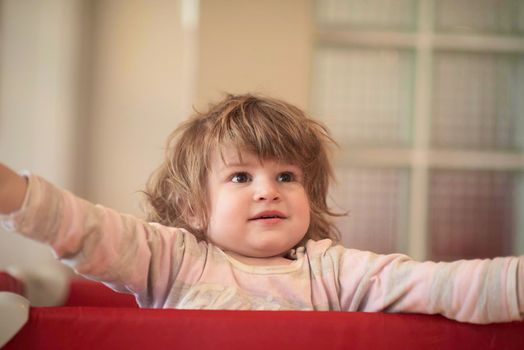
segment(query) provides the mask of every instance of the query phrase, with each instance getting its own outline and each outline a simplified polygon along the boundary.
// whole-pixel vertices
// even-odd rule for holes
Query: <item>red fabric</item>
[[[32,308],[29,323],[6,345],[5,349],[156,349],[170,348],[191,349],[312,349],[433,349],[524,349],[524,323],[520,322],[482,326],[453,322],[438,316],[409,315],[374,313],[316,312],[229,311],[164,310],[152,309],[66,307]]]
[[[103,285],[103,284],[81,279],[75,280],[74,279],[70,285],[70,289],[68,298],[64,306],[80,306],[103,307],[127,307],[138,308],[134,296],[128,294],[118,293]]]
[[[0,291],[5,291],[15,293],[24,296],[25,291],[25,287],[24,282],[16,278],[9,274],[10,273],[0,271]]]
[[[309,349],[376,349],[380,350],[409,349],[497,349],[524,350],[524,322],[484,325],[476,325],[460,323],[438,316],[371,313],[276,311],[217,311],[137,309],[132,296],[115,293],[103,285],[87,281],[73,281],[68,307],[36,307],[31,309],[29,322],[3,349],[160,349],[169,348],[192,349]],[[106,307],[113,304],[120,307]],[[130,307],[125,307],[127,303],[132,303]]]

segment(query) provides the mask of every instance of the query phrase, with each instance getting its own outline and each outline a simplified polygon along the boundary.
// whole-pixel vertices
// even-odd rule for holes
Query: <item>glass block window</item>
[[[315,113],[323,117],[338,143],[354,146],[363,145],[404,146],[410,142],[412,87],[414,63],[412,52],[397,50],[330,47],[319,47],[316,53],[313,101]]]
[[[431,173],[430,189],[429,224],[429,242],[430,258],[437,260],[454,260],[462,258],[486,258],[507,255],[513,240],[514,219],[513,214],[514,199],[513,195],[515,191],[514,175],[510,172],[494,171],[480,171],[436,170]]]
[[[351,0],[324,0],[322,1],[317,1],[315,12],[318,25],[332,25],[347,26],[363,28],[382,28],[408,30],[415,27],[415,22],[416,0],[377,0],[373,1]]]
[[[350,213],[338,221],[345,245],[380,252],[405,252],[417,259],[446,260],[524,254],[524,0],[315,0],[316,43],[314,47],[311,104],[311,113],[325,123],[340,146],[336,166],[339,182],[332,192],[337,208]]]
[[[455,52],[437,52],[434,61],[434,89],[432,143],[435,147],[442,148],[472,149],[481,150],[506,150],[521,147],[522,126],[524,118],[524,109],[521,102],[524,95],[524,57],[517,55]]]
[[[406,209],[408,190],[408,172],[400,169],[339,169],[337,176],[338,183],[331,193],[335,208],[344,208],[348,215],[337,219],[337,225],[341,232],[343,244],[347,247],[359,249],[371,250],[375,252],[384,253],[397,252],[403,244],[402,240],[407,226],[407,213]]]
[[[520,35],[524,33],[524,2],[520,0],[439,0],[435,2],[436,10],[436,30],[444,32],[471,33],[510,34]]]

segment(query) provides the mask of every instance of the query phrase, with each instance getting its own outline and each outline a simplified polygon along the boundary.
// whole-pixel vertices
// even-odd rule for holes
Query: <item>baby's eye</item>
[[[231,180],[234,183],[244,183],[250,181],[251,178],[249,174],[244,172],[239,172],[241,173],[236,173],[232,175]]]
[[[291,182],[296,180],[296,179],[295,175],[291,172],[283,172],[277,176],[277,181],[282,182]]]

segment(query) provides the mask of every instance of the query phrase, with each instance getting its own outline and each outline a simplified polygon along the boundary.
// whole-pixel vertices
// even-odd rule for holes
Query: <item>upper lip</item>
[[[267,210],[260,212],[251,217],[249,220],[253,220],[265,218],[281,218],[285,219],[286,217],[286,215],[279,211],[275,210]]]

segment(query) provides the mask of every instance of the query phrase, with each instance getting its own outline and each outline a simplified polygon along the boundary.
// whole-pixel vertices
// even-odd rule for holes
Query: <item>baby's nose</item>
[[[278,187],[273,183],[269,181],[262,181],[264,182],[259,183],[254,194],[254,200],[258,201],[262,201],[266,200],[271,201],[278,200],[280,197],[279,190],[278,192]]]

